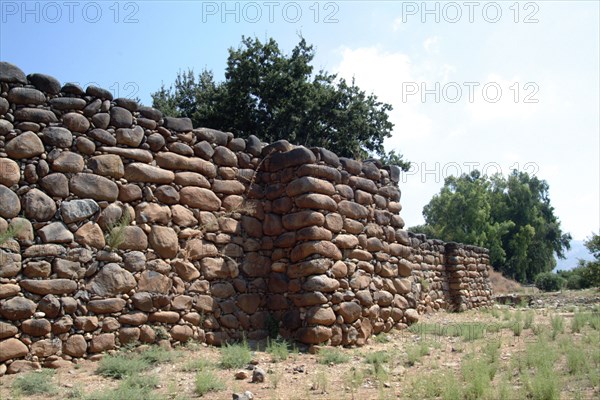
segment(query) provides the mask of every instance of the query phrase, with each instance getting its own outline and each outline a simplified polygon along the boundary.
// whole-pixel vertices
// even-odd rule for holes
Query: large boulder
[[[88,290],[100,296],[113,296],[128,292],[136,286],[136,280],[130,272],[122,268],[118,264],[110,263],[105,265],[91,281],[87,286]]]
[[[40,155],[45,151],[43,143],[37,135],[34,132],[28,131],[17,136],[6,144],[5,150],[9,157],[15,159],[31,158]]]
[[[22,197],[23,208],[25,216],[29,219],[41,222],[51,220],[57,209],[55,201],[43,192],[37,189],[31,189]]]

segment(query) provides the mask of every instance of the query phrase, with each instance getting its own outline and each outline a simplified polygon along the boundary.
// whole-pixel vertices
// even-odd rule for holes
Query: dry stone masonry
[[[159,111],[124,98],[115,99],[107,89],[60,83],[51,76],[35,73],[27,76],[13,64],[0,64],[0,231],[6,239],[0,244],[0,372],[15,372],[42,364],[52,368],[130,343],[183,342],[192,339],[214,344],[242,338],[258,339],[277,334],[309,344],[362,345],[374,334],[414,323],[423,312],[441,309],[461,310],[490,304],[491,292],[487,271],[489,260],[486,249],[429,239],[403,230],[397,168],[342,158],[323,148],[308,148],[281,141],[266,145],[255,136],[243,139],[221,131],[193,127],[190,119],[164,117]]]

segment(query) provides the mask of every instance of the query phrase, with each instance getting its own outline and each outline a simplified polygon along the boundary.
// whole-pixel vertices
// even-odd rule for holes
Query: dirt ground
[[[565,355],[558,358],[553,368],[558,380],[558,397],[547,397],[565,399],[600,399],[600,388],[594,376],[600,376],[598,349],[593,347],[600,343],[600,330],[594,329],[590,323],[577,332],[572,331],[571,321],[576,313],[584,312],[595,318],[600,318],[600,292],[595,290],[548,295],[538,295],[531,305],[497,305],[490,309],[453,313],[439,312],[422,316],[418,325],[403,331],[394,331],[372,339],[364,347],[342,349],[343,353],[351,357],[346,362],[323,364],[318,362],[322,356],[305,352],[291,352],[285,361],[274,362],[270,353],[258,350],[252,352],[253,362],[267,373],[263,383],[252,383],[250,377],[238,381],[234,376],[240,369],[222,369],[217,366],[221,356],[219,348],[193,343],[175,348],[175,358],[171,362],[156,365],[143,373],[158,377],[158,383],[152,389],[152,395],[159,399],[231,399],[233,393],[252,392],[255,399],[377,399],[450,398],[447,393],[436,393],[435,386],[439,377],[454,377],[459,386],[470,385],[469,376],[465,374],[465,360],[482,357],[489,343],[498,343],[499,348],[496,373],[481,398],[500,398],[515,399],[532,397],[525,389],[526,383],[515,368],[515,361],[546,334],[549,338],[552,323],[550,318],[560,316],[564,321],[564,331],[548,341],[558,350],[572,343],[575,347],[589,342],[593,353],[584,372],[574,375],[569,373]],[[96,372],[99,363],[83,359],[71,368],[58,369],[51,379],[56,388],[55,393],[26,396],[18,391],[13,383],[22,374],[0,377],[0,400],[19,399],[43,400],[72,398],[86,399],[90,394],[109,393],[120,384],[119,380],[101,377]],[[185,371],[194,360],[204,360],[215,367],[210,369],[224,384],[224,389],[198,396],[195,391],[196,371]],[[533,324],[517,336],[510,325],[526,313],[533,313]],[[387,359],[379,369],[366,361],[377,352]],[[472,337],[464,331],[474,326],[485,326],[484,331],[480,338],[476,333]],[[426,331],[435,326],[438,334]]]

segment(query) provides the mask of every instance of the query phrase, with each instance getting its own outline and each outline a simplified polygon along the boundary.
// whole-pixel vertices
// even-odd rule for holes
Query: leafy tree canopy
[[[197,78],[191,70],[178,74],[174,84],[167,88],[163,85],[160,90],[152,94],[153,106],[169,116],[183,116],[191,118],[195,125],[233,132],[236,136],[245,137],[253,134],[268,142],[284,139],[296,144],[325,147],[342,156],[364,159],[375,155],[408,171],[409,163],[403,160],[401,155],[394,152],[386,153],[383,146],[384,139],[391,136],[393,125],[389,120],[388,112],[392,110],[392,105],[380,102],[374,94],[367,94],[355,84],[321,70],[315,74],[311,63],[316,52],[302,37],[289,55],[283,54],[274,38],[263,42],[256,38],[242,37],[241,46],[237,49],[230,48],[224,82],[215,82],[213,73],[204,69]]]
[[[490,260],[495,269],[512,278],[522,282],[532,282],[538,273],[551,271],[556,265],[554,254],[564,259],[564,250],[570,248],[571,235],[562,232],[559,221],[555,215],[548,196],[548,184],[543,180],[530,176],[526,173],[514,171],[506,178],[500,175],[489,177],[481,175],[479,171],[474,171],[469,174],[464,174],[459,177],[448,177],[439,194],[435,195],[424,208],[423,213],[426,223],[411,230],[422,232],[447,241],[456,241],[490,248]]]

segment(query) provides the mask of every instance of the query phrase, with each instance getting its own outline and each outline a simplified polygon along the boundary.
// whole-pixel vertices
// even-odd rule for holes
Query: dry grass
[[[532,288],[526,287],[515,281],[505,277],[499,272],[495,271],[490,267],[489,272],[490,281],[492,285],[493,294],[527,293],[534,291],[536,291]]]

